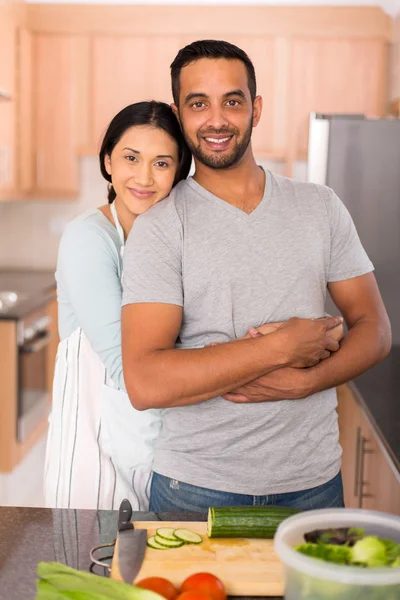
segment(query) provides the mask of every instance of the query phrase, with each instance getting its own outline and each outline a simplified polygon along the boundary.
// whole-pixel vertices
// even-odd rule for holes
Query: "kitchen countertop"
[[[9,600],[32,600],[35,596],[37,562],[42,561],[56,561],[81,570],[89,571],[91,563],[89,556],[90,549],[99,544],[113,542],[117,528],[117,511],[103,511],[85,510],[0,507],[0,597]],[[197,513],[162,513],[134,512],[131,520],[178,521],[206,521],[206,515]],[[103,575],[107,574],[106,569],[95,566],[93,572]],[[268,600],[278,600],[278,597],[269,597]],[[240,600],[247,600],[244,596]]]
[[[393,346],[389,355],[380,363],[353,381],[352,386],[355,390],[362,406],[385,446],[400,475],[400,346]]]
[[[43,306],[54,293],[56,288],[56,284],[54,271],[42,270],[20,270],[14,269],[6,270],[0,269],[0,292],[11,291],[21,294],[21,300],[11,307],[5,312],[0,312],[0,319],[15,320],[22,318],[31,312]]]

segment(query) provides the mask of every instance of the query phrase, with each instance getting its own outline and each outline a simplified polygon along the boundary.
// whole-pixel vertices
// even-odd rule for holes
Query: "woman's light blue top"
[[[122,298],[121,275],[122,271],[121,242],[116,229],[100,210],[94,209],[79,216],[67,225],[60,243],[56,273],[60,338],[64,339],[80,327],[88,339],[93,350],[97,353],[114,383],[125,390],[122,368],[121,331],[121,302]]]

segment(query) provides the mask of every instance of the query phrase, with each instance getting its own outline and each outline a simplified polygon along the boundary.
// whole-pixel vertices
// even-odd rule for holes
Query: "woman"
[[[55,368],[52,410],[47,444],[45,474],[45,506],[56,507],[114,509],[126,496],[135,510],[147,510],[154,442],[161,427],[160,411],[137,412],[131,405],[125,390],[122,368],[120,320],[122,291],[120,282],[124,244],[136,217],[167,196],[173,186],[188,175],[191,163],[191,154],[182,136],[178,122],[168,104],[153,101],[136,103],[125,108],[112,119],[104,138],[99,155],[101,173],[109,183],[108,205],[88,211],[67,225],[60,244],[56,274],[58,295],[60,341]]]

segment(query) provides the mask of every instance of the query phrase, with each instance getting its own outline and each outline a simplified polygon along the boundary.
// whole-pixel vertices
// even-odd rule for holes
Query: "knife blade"
[[[119,510],[118,523],[118,565],[121,576],[124,582],[132,584],[135,578],[139,572],[142,564],[146,548],[147,538],[147,530],[143,529],[136,529],[131,521],[132,513],[132,508],[129,500],[125,499],[121,503]]]

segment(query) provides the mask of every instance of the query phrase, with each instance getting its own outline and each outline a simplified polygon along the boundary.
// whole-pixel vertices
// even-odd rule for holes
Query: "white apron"
[[[62,508],[117,509],[122,499],[128,498],[134,510],[148,510],[155,441],[161,428],[161,410],[137,411],[133,408],[126,393],[118,389],[107,375],[106,369],[92,348],[81,328],[77,328],[70,336],[60,342],[56,360],[53,388],[53,399],[47,443],[45,466],[45,503],[47,507]],[[121,242],[121,256],[124,248],[124,236],[113,203],[111,209]]]

